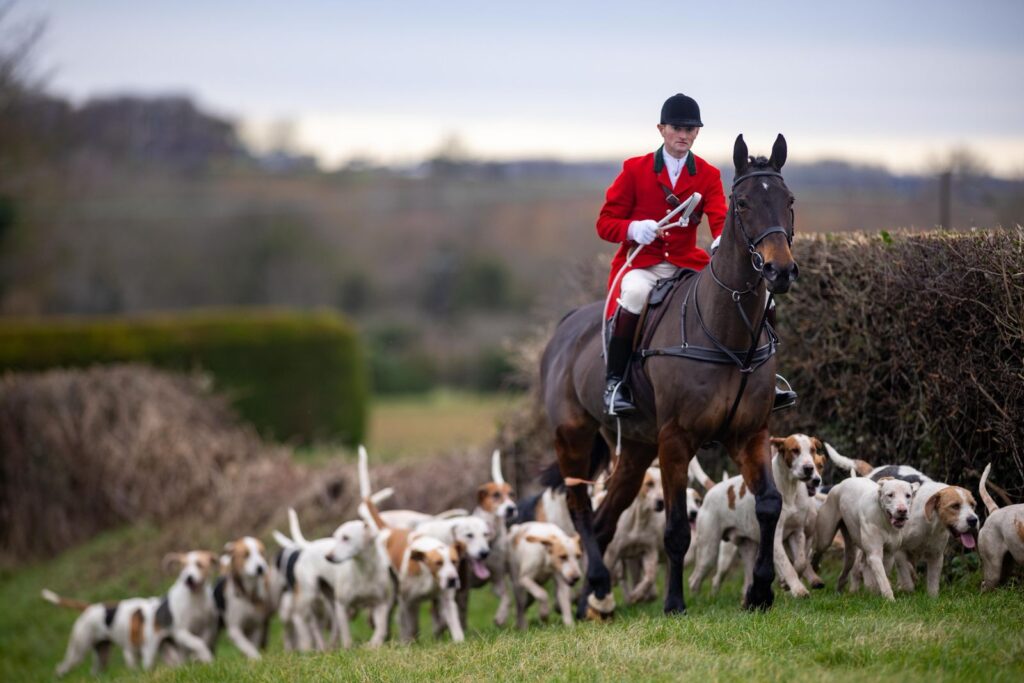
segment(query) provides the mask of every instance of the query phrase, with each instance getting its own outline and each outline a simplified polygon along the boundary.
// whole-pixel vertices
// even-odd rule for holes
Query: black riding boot
[[[639,315],[620,309],[617,315],[609,342],[607,353],[606,387],[604,397],[605,411],[608,416],[622,416],[635,412],[636,408],[632,402],[630,393],[623,381],[633,349],[633,344]]]
[[[775,391],[773,411],[774,411],[794,406],[797,400],[797,393],[790,388],[786,389],[781,389],[776,385]],[[774,306],[769,308],[766,314],[768,323],[774,328],[776,327],[776,312]],[[777,374],[777,377],[786,383],[788,388],[790,383]]]

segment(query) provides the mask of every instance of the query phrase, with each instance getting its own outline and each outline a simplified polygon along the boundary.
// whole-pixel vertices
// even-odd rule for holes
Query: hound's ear
[[[162,560],[162,567],[164,571],[172,571],[176,566],[184,564],[183,556],[179,553],[167,553]]]
[[[229,554],[233,553],[235,545],[234,541],[226,543],[223,549],[223,553]]]
[[[926,503],[924,511],[926,520],[930,521],[934,515],[940,501],[940,496],[938,495],[942,492],[937,492],[930,497]]]
[[[549,548],[553,545],[553,541],[549,538],[536,536],[532,534],[528,534],[525,538],[526,542],[537,543],[542,544]]]
[[[738,134],[734,146],[733,160],[734,162],[735,178],[744,174],[749,164],[748,153],[748,149],[742,134]]]
[[[466,544],[458,540],[454,542],[453,546],[457,554],[458,558],[462,558],[466,554],[467,548]]]
[[[423,562],[426,558],[426,554],[419,550],[414,549],[410,553],[410,560],[418,562]]]
[[[916,494],[919,489],[921,485],[920,482],[912,482],[911,485],[912,494]]]
[[[487,483],[478,487],[477,492],[477,501],[478,505],[482,505],[487,498],[489,494]]]
[[[771,445],[772,454],[773,458],[778,452],[780,452],[785,442],[785,438],[775,437],[771,437],[770,441]]]
[[[816,437],[812,437],[812,443],[816,451],[820,452],[824,451],[823,443]]]
[[[777,171],[781,170],[787,158],[787,144],[784,136],[780,133],[777,137],[774,143],[769,161],[769,165]]]

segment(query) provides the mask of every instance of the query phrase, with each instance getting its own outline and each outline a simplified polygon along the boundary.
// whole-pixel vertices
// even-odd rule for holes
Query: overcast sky
[[[190,94],[209,110],[235,118],[256,141],[275,120],[293,120],[297,143],[330,166],[358,156],[389,162],[415,162],[437,150],[445,138],[455,134],[474,156],[493,158],[552,156],[573,159],[625,158],[651,150],[661,142],[654,127],[664,98],[679,91],[698,99],[705,125],[694,151],[714,161],[729,158],[736,133],[743,132],[753,152],[768,153],[776,131],[787,135],[792,160],[838,157],[881,163],[897,170],[922,170],[960,145],[976,150],[1000,174],[1024,175],[1024,1],[837,2],[797,1],[706,3],[670,2],[400,2],[349,0],[21,0],[20,11],[49,17],[49,28],[39,52],[40,65],[52,69],[51,88],[78,101],[93,95],[131,92]]]

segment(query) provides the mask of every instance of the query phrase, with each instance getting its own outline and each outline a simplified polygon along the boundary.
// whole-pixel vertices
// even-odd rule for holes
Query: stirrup
[[[777,386],[775,388],[774,403],[772,411],[776,411],[791,407],[795,405],[797,401],[797,393],[793,391],[789,382],[783,376],[776,374],[776,381],[785,384],[785,389],[782,389]]]
[[[624,386],[624,381],[620,379],[610,378],[607,383],[604,396],[605,414],[611,417],[619,417],[633,413],[636,409],[629,396],[628,387]]]

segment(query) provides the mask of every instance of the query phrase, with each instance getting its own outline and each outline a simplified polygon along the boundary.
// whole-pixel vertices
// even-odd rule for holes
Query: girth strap
[[[689,359],[704,362],[726,365],[736,365],[735,357],[746,353],[746,349],[733,351],[733,355],[717,349],[689,345],[657,349],[643,349],[638,351],[636,355],[642,360],[655,356],[668,356]],[[774,344],[767,344],[756,349],[750,358],[749,365],[756,367],[768,360],[775,352]]]

